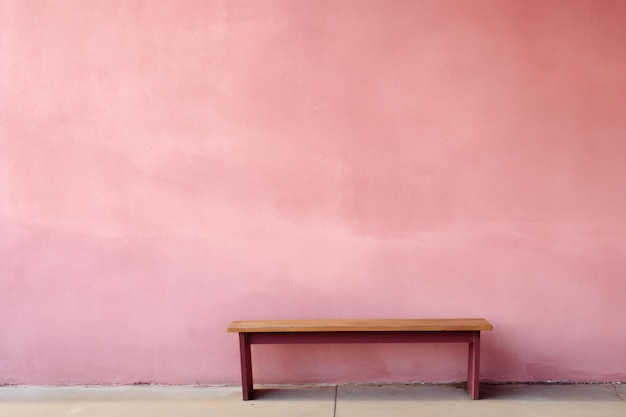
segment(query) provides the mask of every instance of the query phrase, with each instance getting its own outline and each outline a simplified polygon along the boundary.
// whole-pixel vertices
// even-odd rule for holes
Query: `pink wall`
[[[224,330],[232,319],[484,316],[494,324],[494,331],[484,335],[482,377],[493,380],[626,381],[626,48],[626,1],[158,1],[8,0],[0,4],[0,383],[233,383],[240,378],[236,337]],[[463,380],[465,371],[463,347],[416,346],[260,347],[255,354],[259,382]]]

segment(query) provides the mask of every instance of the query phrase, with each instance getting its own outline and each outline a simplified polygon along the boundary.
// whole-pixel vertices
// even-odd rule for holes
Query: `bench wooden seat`
[[[314,343],[469,343],[468,366],[468,391],[472,399],[479,399],[480,332],[492,330],[492,325],[484,319],[476,318],[468,319],[390,319],[356,320],[339,319],[335,320],[275,320],[233,321],[226,330],[232,333],[239,333],[243,399],[248,400],[253,397],[253,389],[251,351],[251,344],[289,344]]]

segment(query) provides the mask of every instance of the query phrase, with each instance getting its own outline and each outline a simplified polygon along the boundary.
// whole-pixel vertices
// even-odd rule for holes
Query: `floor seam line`
[[[335,395],[334,402],[333,417],[336,417],[337,406],[338,390],[338,385],[335,385]]]

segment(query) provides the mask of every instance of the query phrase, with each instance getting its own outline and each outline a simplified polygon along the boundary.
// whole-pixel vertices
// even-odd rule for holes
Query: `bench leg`
[[[469,343],[468,368],[468,389],[470,397],[475,400],[479,398],[479,383],[480,385],[479,376],[480,352],[480,331],[475,331],[473,335],[473,341]]]
[[[253,382],[252,375],[251,352],[251,348],[248,342],[247,333],[239,333],[241,368],[243,401],[252,399],[253,395]]]

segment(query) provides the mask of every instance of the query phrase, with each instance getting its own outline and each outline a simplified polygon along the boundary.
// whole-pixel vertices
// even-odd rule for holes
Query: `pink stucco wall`
[[[485,317],[494,324],[494,332],[484,334],[482,378],[503,381],[551,380],[626,381],[626,1],[158,1],[10,0],[0,3],[0,383],[231,383],[239,381],[238,340],[224,329],[234,319],[298,318]],[[371,346],[258,347],[255,372],[260,382],[464,380],[464,350],[461,346]]]

